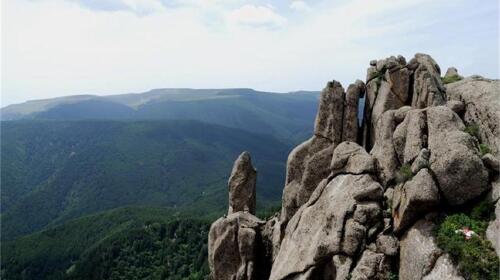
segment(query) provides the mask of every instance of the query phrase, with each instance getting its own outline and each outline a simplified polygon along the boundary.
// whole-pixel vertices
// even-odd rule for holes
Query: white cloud
[[[269,5],[265,6],[261,6],[251,5],[248,4],[232,11],[227,14],[227,21],[231,24],[250,26],[258,26],[277,27],[281,27],[285,25],[287,21],[284,17],[280,15],[275,12],[273,7]]]
[[[461,0],[341,1],[316,1],[313,10],[305,17],[283,17],[290,7],[273,8],[264,4],[242,6],[241,0],[177,0],[178,6],[158,8],[153,0],[150,4],[120,0],[137,11],[155,11],[142,16],[127,9],[114,9],[110,12],[96,11],[66,0],[2,1],[2,100],[4,105],[29,99],[42,98],[73,94],[105,94],[146,91],[153,88],[168,87],[218,88],[223,87],[250,87],[263,90],[280,91],[303,89],[321,89],[328,80],[337,79],[346,85],[358,78],[363,79],[369,59],[401,54],[409,58],[416,52],[426,52],[433,55],[443,70],[453,63],[464,75],[479,74],[498,78],[498,8],[485,3],[478,7],[473,2]]]
[[[303,12],[307,12],[311,11],[311,7],[305,2],[300,0],[295,0],[297,1],[293,1],[290,5],[290,8],[296,11]]]

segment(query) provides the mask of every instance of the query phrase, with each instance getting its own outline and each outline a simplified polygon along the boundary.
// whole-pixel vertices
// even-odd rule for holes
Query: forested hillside
[[[241,151],[247,150],[256,156],[256,165],[259,170],[259,205],[268,205],[276,202],[281,194],[287,153],[291,145],[278,140],[270,135],[256,134],[242,130],[192,121],[5,121],[2,124],[1,162],[2,198],[2,239],[7,240],[39,230],[49,225],[55,225],[76,217],[118,207],[137,205],[171,207],[198,215],[208,216],[221,213],[226,206],[227,177],[231,168],[231,163]]]
[[[165,208],[122,208],[69,221],[64,224],[2,244],[2,279],[202,279],[208,273],[206,238],[208,230],[208,222],[200,220],[193,220]]]

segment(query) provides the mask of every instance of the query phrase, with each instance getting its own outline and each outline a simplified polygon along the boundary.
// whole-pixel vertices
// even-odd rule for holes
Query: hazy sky
[[[493,78],[499,78],[499,9],[497,0],[410,0],[406,1],[386,0],[275,1],[203,0],[2,0],[2,106],[27,100],[75,94],[109,94],[145,91],[152,88],[171,87],[211,88],[248,87],[266,91],[319,90],[331,79],[340,80],[344,86],[358,78],[364,80],[369,60],[402,53],[408,60],[417,52],[430,53],[445,71],[448,66],[456,66],[463,75],[478,74]]]

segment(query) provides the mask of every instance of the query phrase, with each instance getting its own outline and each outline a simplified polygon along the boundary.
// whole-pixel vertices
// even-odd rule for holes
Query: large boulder
[[[403,236],[400,243],[400,252],[399,279],[412,280],[428,279],[459,280],[463,279],[460,275],[458,268],[452,263],[447,254],[443,254],[443,252],[437,245],[433,232],[436,225],[432,222],[426,219],[422,219],[415,223]]]
[[[360,233],[369,231],[371,226],[375,223],[374,219],[381,219],[381,217],[364,217],[362,212],[358,213],[356,220],[349,218],[355,215],[355,207],[358,203],[354,197],[363,192],[372,185],[378,183],[369,175],[354,175],[348,174],[335,176],[331,181],[323,180],[318,186],[307,203],[302,206],[288,223],[283,241],[279,252],[273,265],[270,279],[286,279],[292,275],[296,276],[305,274],[309,270],[321,266],[331,257],[338,254],[351,254],[362,249],[365,236]],[[349,219],[349,231],[346,225]]]
[[[483,78],[479,76],[472,76],[457,82],[446,84],[447,98],[452,101],[459,101],[465,103],[465,112],[462,116],[467,123],[476,123],[479,127],[479,140],[483,143],[487,144],[495,156],[500,156],[500,84],[500,80],[494,80]]]
[[[265,267],[259,263],[263,258],[257,248],[262,247],[259,229],[264,222],[252,215],[246,212],[238,212],[216,220],[211,226],[208,239],[208,256],[212,279],[225,280],[242,279],[240,280],[263,279],[267,276]]]
[[[257,173],[252,164],[250,154],[247,152],[243,152],[237,159],[234,164],[228,183],[229,191],[229,207],[228,214],[230,214],[241,211],[246,211],[252,214],[255,214],[256,198],[256,183]]]
[[[395,232],[399,232],[409,226],[414,222],[422,215],[426,213],[439,204],[440,199],[439,195],[439,191],[429,171],[425,168],[420,170],[411,180],[397,186],[394,190],[392,201],[392,213]]]
[[[331,164],[331,174],[334,175],[341,173],[356,174],[371,173],[375,173],[375,161],[373,157],[365,151],[365,149],[354,142],[350,142],[346,141],[337,146],[333,152]]]
[[[480,158],[476,140],[470,135],[463,131],[464,125],[458,115],[447,107],[442,106],[428,108],[427,112],[429,140],[428,146],[431,154],[430,161],[430,166],[436,177],[441,190],[448,203],[452,205],[458,205],[477,197],[488,189],[488,172]]]

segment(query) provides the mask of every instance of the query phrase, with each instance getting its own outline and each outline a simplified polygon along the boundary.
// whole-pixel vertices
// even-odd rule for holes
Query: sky
[[[346,87],[357,79],[364,80],[370,60],[401,54],[409,60],[417,51],[433,55],[444,73],[449,66],[454,66],[465,76],[475,74],[499,79],[499,0],[312,0],[249,1],[231,0],[1,0],[1,76],[2,106],[29,100],[79,94],[92,94],[103,95],[146,91],[155,88],[228,88],[243,87],[266,91],[284,92],[299,90],[321,90],[330,79],[338,80]]]

